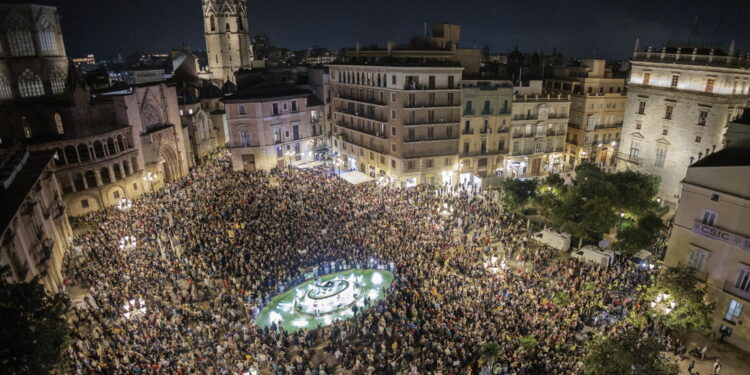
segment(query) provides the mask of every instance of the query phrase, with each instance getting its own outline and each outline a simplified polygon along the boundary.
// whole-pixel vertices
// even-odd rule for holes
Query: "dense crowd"
[[[128,210],[109,209],[86,216],[93,229],[75,239],[77,247],[66,259],[66,285],[87,287],[91,295],[75,310],[71,322],[73,339],[67,355],[74,374],[284,374],[291,375],[360,374],[483,374],[491,372],[483,353],[489,342],[500,347],[492,361],[503,374],[580,374],[585,344],[592,331],[612,329],[628,312],[642,308],[634,296],[638,285],[648,280],[650,273],[622,262],[605,271],[555,256],[551,250],[531,245],[524,224],[504,213],[492,196],[459,187],[395,188],[349,184],[325,170],[257,172],[233,172],[227,156],[222,154],[161,191],[136,200]],[[308,268],[329,262],[366,263],[371,258],[395,265],[395,278],[386,297],[350,320],[317,329],[288,332],[279,327],[256,327],[253,315],[279,291],[291,286]]]

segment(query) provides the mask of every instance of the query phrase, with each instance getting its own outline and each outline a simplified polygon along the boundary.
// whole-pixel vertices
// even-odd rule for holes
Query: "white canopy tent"
[[[311,162],[307,162],[294,165],[294,167],[298,168],[299,169],[309,169],[314,168],[320,166],[321,166],[325,163],[318,161],[309,161]]]
[[[341,178],[354,185],[358,185],[364,183],[370,182],[375,180],[375,179],[364,173],[357,171],[353,171],[349,172],[345,172],[340,174]]]

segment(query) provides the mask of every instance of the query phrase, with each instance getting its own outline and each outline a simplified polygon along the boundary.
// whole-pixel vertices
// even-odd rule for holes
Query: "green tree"
[[[0,338],[0,366],[5,374],[49,374],[51,370],[62,363],[69,336],[69,332],[66,317],[69,307],[69,299],[63,294],[48,296],[37,279],[27,283],[7,283],[8,267],[3,267],[0,271]]]
[[[656,241],[660,232],[666,227],[658,216],[653,212],[648,212],[643,216],[638,218],[636,222],[627,221],[618,228],[617,237],[617,242],[612,246],[617,250],[629,255],[637,252],[642,249],[646,249],[652,246]]]
[[[519,209],[526,205],[536,194],[537,186],[538,184],[536,180],[532,180],[506,179],[501,184],[502,191],[501,200],[503,207],[511,211],[514,211]]]
[[[584,370],[587,375],[621,375],[625,374],[642,375],[678,375],[678,369],[676,365],[659,358],[659,353],[665,349],[657,340],[651,337],[645,338],[636,330],[628,330],[617,335],[609,336],[597,336],[588,346],[588,351],[584,361]]]
[[[522,337],[520,341],[521,345],[526,352],[530,353],[534,352],[537,347],[538,343],[534,335],[528,335],[523,337]]]
[[[668,329],[685,329],[706,334],[711,331],[711,315],[715,307],[706,297],[706,285],[700,285],[694,275],[694,270],[686,267],[671,267],[662,270],[652,285],[646,292],[644,296],[651,305],[651,311]]]
[[[481,346],[479,350],[479,354],[481,361],[490,365],[488,366],[492,366],[500,355],[500,347],[498,343],[494,342],[490,342]]]

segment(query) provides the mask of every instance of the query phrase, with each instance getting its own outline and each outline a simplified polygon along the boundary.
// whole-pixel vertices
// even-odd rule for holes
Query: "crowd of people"
[[[189,176],[135,201],[127,211],[112,208],[87,215],[83,220],[92,224],[91,230],[75,239],[76,249],[65,258],[66,285],[83,287],[91,294],[74,310],[71,322],[73,340],[67,352],[73,374],[263,374],[286,375],[365,374],[488,374],[495,369],[510,375],[553,374],[580,374],[587,336],[624,324],[621,318],[642,308],[637,297],[638,284],[648,283],[651,273],[622,261],[605,271],[558,256],[552,250],[531,245],[525,224],[504,213],[492,195],[460,187],[428,187],[399,188],[349,184],[327,170],[255,172],[233,172],[228,156],[222,154],[191,171]],[[387,296],[351,319],[315,329],[288,332],[276,326],[257,326],[253,316],[278,292],[292,286],[311,267],[332,262],[367,264],[369,258],[396,265],[394,279]],[[494,342],[499,350],[489,356],[487,350]]]

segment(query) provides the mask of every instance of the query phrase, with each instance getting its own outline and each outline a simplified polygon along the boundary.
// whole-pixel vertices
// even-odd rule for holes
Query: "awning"
[[[345,172],[340,174],[341,178],[354,185],[370,182],[375,180],[375,179],[364,173],[357,171],[353,171],[349,172]]]

